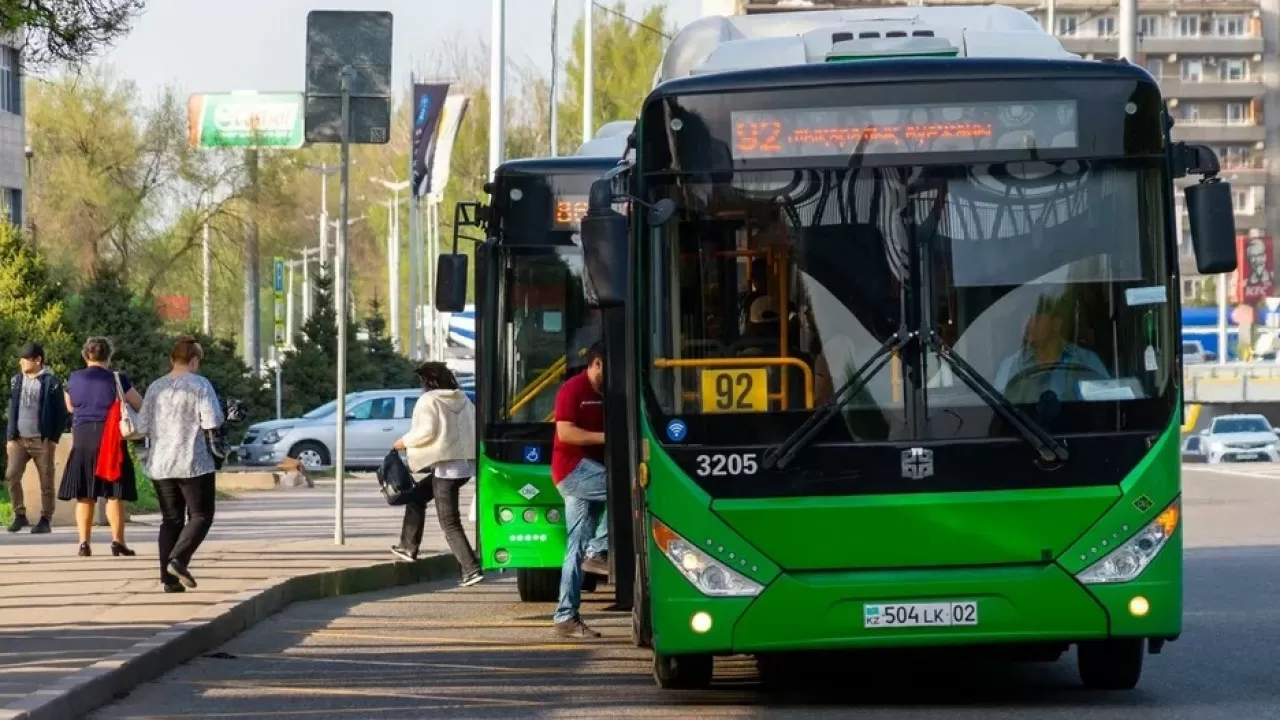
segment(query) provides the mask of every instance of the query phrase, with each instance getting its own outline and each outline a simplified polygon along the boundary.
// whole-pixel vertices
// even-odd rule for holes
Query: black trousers
[[[162,582],[170,584],[178,582],[177,578],[170,573],[167,567],[171,559],[175,559],[184,565],[189,565],[194,554],[207,535],[213,522],[215,507],[215,474],[210,474],[189,478],[153,479],[162,515],[162,521],[158,536],[160,572]],[[190,510],[190,522],[186,520]]]
[[[418,482],[405,508],[400,548],[416,554],[421,544],[425,526],[426,505],[434,498],[438,521],[451,551],[459,563],[464,577],[479,571],[479,563],[466,535],[462,522],[459,500],[460,489],[471,479],[438,478],[429,472],[422,481]]]

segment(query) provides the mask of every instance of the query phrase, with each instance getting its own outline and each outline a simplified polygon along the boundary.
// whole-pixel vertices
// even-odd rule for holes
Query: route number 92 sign
[[[767,370],[760,368],[727,368],[725,369],[705,369],[701,372],[700,383],[701,410],[703,414],[742,412],[767,412],[769,399]]]

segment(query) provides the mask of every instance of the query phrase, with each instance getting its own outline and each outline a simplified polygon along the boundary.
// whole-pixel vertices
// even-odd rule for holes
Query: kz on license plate
[[[868,604],[864,605],[864,628],[925,627],[978,626],[978,609],[976,601],[954,601],[937,603],[912,603]]]

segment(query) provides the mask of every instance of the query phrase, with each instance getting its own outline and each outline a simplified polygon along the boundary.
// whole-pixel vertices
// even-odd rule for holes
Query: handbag
[[[381,490],[389,505],[396,506],[406,504],[415,490],[416,484],[409,469],[401,457],[399,451],[391,450],[377,470],[376,475]]]
[[[140,440],[144,435],[140,430],[140,423],[137,413],[126,401],[119,371],[113,373],[116,387],[117,396],[121,409],[119,427],[122,438],[126,441]]]

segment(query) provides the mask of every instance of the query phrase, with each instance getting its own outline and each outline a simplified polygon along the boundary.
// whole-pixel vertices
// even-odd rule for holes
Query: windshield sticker
[[[1154,372],[1158,370],[1157,356],[1153,347],[1148,345],[1144,352],[1144,365],[1146,370],[1150,372]]]
[[[687,426],[681,419],[673,419],[666,425],[666,434],[669,440],[673,442],[680,442],[684,440],[687,434]]]
[[[1123,379],[1116,380],[1109,379],[1107,380],[1083,380],[1079,382],[1079,391],[1081,399],[1087,402],[1133,400],[1138,397],[1132,387]]]
[[[1127,304],[1130,306],[1135,306],[1155,304],[1162,304],[1167,302],[1167,288],[1163,285],[1157,286],[1130,288],[1125,291]]]

